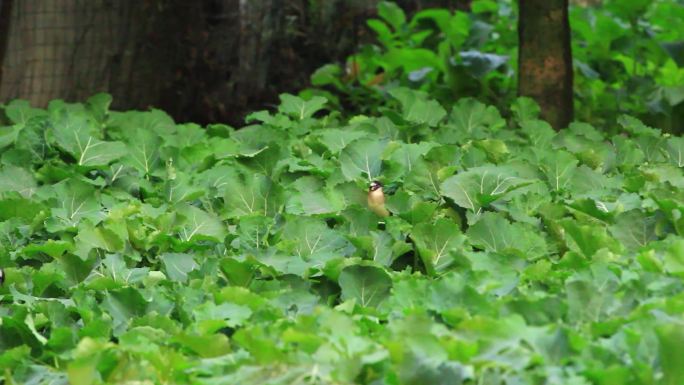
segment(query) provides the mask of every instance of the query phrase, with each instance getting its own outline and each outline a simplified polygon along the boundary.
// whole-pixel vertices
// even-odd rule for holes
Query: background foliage
[[[476,0],[471,4],[471,12],[430,9],[419,12],[409,19],[395,3],[386,2],[379,5],[377,19],[368,20],[368,25],[376,34],[378,43],[366,45],[347,59],[346,71],[338,65],[326,65],[313,74],[311,79],[315,89],[304,93],[323,94],[351,112],[371,112],[385,102],[387,90],[400,86],[426,91],[448,106],[463,97],[475,97],[484,102],[507,110],[516,94],[517,40],[517,4],[511,1]],[[634,1],[608,0],[594,6],[576,4],[571,7],[572,50],[575,69],[575,108],[577,120],[591,122],[603,127],[611,125],[620,113],[629,113],[671,132],[681,132],[684,111],[684,8],[679,0]]]
[[[370,21],[382,47],[366,46],[352,63],[350,75],[337,66],[325,66],[312,77],[321,88],[281,96],[277,109],[252,113],[239,131],[225,125],[178,124],[162,111],[110,111],[111,96],[100,94],[79,105],[56,100],[43,110],[17,100],[3,106],[0,121],[0,264],[8,275],[0,291],[0,368],[6,383],[57,384],[139,383],[188,384],[549,384],[679,384],[683,382],[684,306],[683,138],[669,133],[680,106],[676,41],[682,36],[661,26],[678,24],[676,3],[605,2],[602,8],[573,8],[576,45],[578,109],[587,120],[557,132],[539,118],[539,108],[529,99],[513,97],[512,8],[501,2],[474,1],[472,14],[435,10],[419,13],[409,21],[390,2],[380,5],[381,21]],[[379,218],[366,208],[367,183],[376,179],[386,184],[388,218]],[[614,32],[602,41],[588,31],[598,27]],[[666,122],[659,126],[643,123],[641,119]],[[463,90],[454,96],[444,84]]]

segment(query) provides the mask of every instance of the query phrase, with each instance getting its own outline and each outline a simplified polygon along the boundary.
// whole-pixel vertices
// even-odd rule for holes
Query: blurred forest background
[[[150,106],[163,109],[178,120],[203,123],[221,121],[239,125],[247,112],[264,108],[276,102],[278,93],[299,89],[307,84],[311,73],[325,63],[342,61],[360,44],[370,39],[365,20],[376,15],[377,0],[206,0],[196,1],[174,0],[20,0],[0,0],[0,59],[1,65],[0,100],[26,99],[36,106],[45,106],[51,99],[82,100],[97,92],[107,92],[113,95],[115,109],[144,109]],[[429,0],[402,0],[397,3],[409,13],[430,7],[467,8],[469,1]]]
[[[629,113],[668,132],[681,132],[684,115],[684,3],[680,0],[398,0],[390,3],[377,0],[50,0],[0,0],[0,103],[19,98],[29,100],[33,106],[45,107],[50,100],[81,101],[100,91],[112,94],[116,110],[160,108],[179,121],[201,123],[223,122],[240,127],[250,112],[275,107],[282,92],[298,93],[302,97],[325,96],[340,113],[375,113],[391,89],[400,86],[426,91],[445,105],[464,97],[473,97],[507,111],[516,95],[531,96],[542,108],[542,117],[559,130],[574,119],[608,126],[620,113]]]

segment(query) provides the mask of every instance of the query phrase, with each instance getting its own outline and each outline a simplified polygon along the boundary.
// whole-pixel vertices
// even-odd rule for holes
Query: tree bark
[[[2,64],[6,52],[8,40],[9,32],[9,26],[11,17],[12,7],[12,0],[0,0],[0,83],[1,85],[4,71]]]
[[[570,30],[568,16],[568,0],[520,0],[519,6],[520,10],[518,26],[519,36],[519,54],[518,91],[519,95],[532,97],[541,107],[541,116],[551,124],[557,130],[566,127],[573,120],[573,73],[570,40]]]
[[[0,33],[0,39],[8,38],[7,53],[2,61],[4,78],[0,86],[0,103],[16,98],[29,99],[33,105],[44,106],[53,98],[80,101],[97,92],[112,93],[114,109],[143,109],[153,106],[165,110],[178,120],[202,123],[221,122],[242,126],[246,113],[277,105],[279,93],[297,91],[308,84],[311,73],[323,64],[342,61],[372,36],[365,28],[365,20],[374,16],[378,0],[89,0],[20,0],[13,3],[10,23],[0,23],[0,29],[9,25],[7,33]],[[398,4],[409,14],[426,7],[469,4],[469,0],[397,0]],[[4,7],[12,0],[0,0],[0,6]]]

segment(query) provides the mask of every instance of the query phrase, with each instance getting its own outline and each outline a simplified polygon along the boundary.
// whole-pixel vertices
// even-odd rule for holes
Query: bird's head
[[[369,192],[372,192],[382,188],[384,186],[378,181],[372,181],[369,186]]]

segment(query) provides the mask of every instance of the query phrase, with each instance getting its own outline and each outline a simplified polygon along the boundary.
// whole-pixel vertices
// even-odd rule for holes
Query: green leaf
[[[0,126],[0,150],[14,144],[20,131],[21,131],[21,127],[17,125],[13,126]]]
[[[74,254],[78,255],[83,260],[87,260],[89,256],[90,251],[94,249],[100,249],[109,252],[120,252],[124,251],[124,238],[110,227],[104,226],[94,226],[86,221],[79,224],[78,235],[74,238],[75,244],[75,249]]]
[[[382,2],[378,3],[378,15],[386,21],[393,27],[395,31],[400,31],[406,22],[406,17],[404,12],[396,3],[387,1]]]
[[[239,220],[237,231],[238,239],[233,241],[233,245],[238,245],[235,241],[239,242],[239,249],[246,250],[264,248],[268,247],[270,234],[271,230],[274,226],[275,222],[274,218],[256,214],[254,215],[250,215],[242,216]]]
[[[623,128],[627,132],[633,135],[638,136],[642,136],[659,137],[661,134],[661,130],[655,129],[647,126],[642,122],[638,119],[631,116],[625,115],[619,116],[618,122]]]
[[[327,188],[322,181],[313,177],[306,176],[298,179],[290,186],[295,190],[290,192],[288,201],[285,208],[286,212],[297,215],[309,215],[324,214],[338,212],[344,208],[346,203],[344,195],[336,189]]]
[[[605,228],[597,225],[583,225],[572,219],[566,219],[559,222],[567,234],[567,238],[574,242],[569,242],[569,248],[580,251],[585,257],[590,258],[596,254],[600,250],[604,248],[613,251],[620,250],[615,240],[608,236]]]
[[[159,257],[170,280],[183,283],[187,281],[189,273],[198,268],[198,266],[192,254],[178,253],[165,253],[159,256]]]
[[[609,269],[604,265],[598,263],[592,267],[591,271],[583,271],[575,273],[565,281],[565,289],[567,293],[568,317],[571,322],[584,321],[595,322],[604,320],[616,306],[613,300],[619,284],[618,277]]]
[[[556,133],[553,129],[546,121],[531,119],[521,122],[521,131],[526,135],[529,140],[529,144],[532,149],[546,149],[550,147],[553,138],[555,137]]]
[[[173,340],[196,353],[201,357],[206,358],[213,358],[228,355],[231,351],[229,340],[225,334],[219,333],[214,334],[203,335],[191,334],[183,334],[175,336]]]
[[[441,142],[453,144],[458,143],[464,143],[471,139],[487,139],[492,133],[497,131],[505,125],[505,122],[496,108],[492,106],[487,106],[474,99],[468,98],[464,98],[459,100],[453,108],[448,120],[448,124],[439,130],[438,138]]]
[[[182,172],[178,172],[170,165],[168,174],[168,178],[164,184],[163,189],[164,198],[169,204],[174,205],[184,202],[190,202],[204,195],[205,191],[201,187],[196,185],[192,179],[188,174]]]
[[[225,184],[223,191],[223,198],[226,206],[225,208],[227,216],[232,217],[238,217],[244,215],[259,214],[268,216],[272,216],[279,211],[284,203],[282,200],[282,189],[268,177],[263,175],[258,174],[232,173],[232,175],[226,175]]]
[[[502,66],[508,62],[508,56],[500,55],[489,53],[484,53],[476,50],[460,51],[459,55],[464,65],[472,75],[478,78],[481,78]]]
[[[137,129],[127,133],[125,138],[126,142],[126,153],[121,160],[122,163],[137,170],[143,176],[147,176],[158,169],[160,157],[159,151],[162,143],[161,138],[153,131]]]
[[[101,305],[104,310],[114,319],[115,333],[120,333],[124,331],[135,317],[143,316],[145,314],[148,304],[139,291],[131,286],[125,288],[109,291],[104,294],[104,298]]]
[[[344,130],[331,128],[331,129],[318,130],[314,135],[319,141],[333,153],[338,153],[353,141],[364,137],[367,133],[360,131]]]
[[[667,139],[666,149],[671,163],[678,167],[684,167],[684,138],[680,137],[672,137]]]
[[[12,123],[20,125],[25,125],[34,117],[46,116],[47,114],[46,110],[31,107],[29,101],[25,100],[17,100],[19,99],[10,101],[7,105],[4,106],[4,113],[10,121]]]
[[[18,194],[10,194],[7,198],[0,196],[0,221],[22,218],[28,221],[32,220],[35,218],[40,218],[40,215],[46,207],[33,200],[19,197]]]
[[[97,198],[97,194],[94,188],[84,182],[74,179],[70,179],[54,185],[51,190],[54,197],[60,197],[51,210],[52,216],[46,223],[47,230],[53,232],[68,228],[75,228],[82,220],[87,219],[94,225],[98,224],[105,216],[102,211],[102,207]]]
[[[664,269],[668,272],[672,274],[680,275],[684,274],[684,240],[678,239],[673,240],[667,249],[664,257],[663,262]]]
[[[540,161],[539,166],[546,176],[548,184],[552,191],[561,191],[567,189],[568,185],[573,179],[575,171],[577,168],[578,160],[571,154],[562,150],[557,150],[553,151],[544,151]]]
[[[525,122],[537,119],[541,111],[539,105],[532,98],[526,97],[518,97],[512,105],[511,109],[517,122],[522,125]]]
[[[468,241],[473,245],[484,250],[505,254],[511,252],[515,253],[524,258],[531,259],[535,259],[547,255],[548,251],[545,240],[539,234],[539,230],[521,223],[510,223],[502,214],[488,212],[483,214],[479,220],[467,230]]]
[[[35,179],[32,173],[23,168],[10,165],[0,168],[0,192],[16,191],[24,197],[31,198],[37,186]]]
[[[310,262],[311,266],[322,268],[326,262],[336,257],[342,257],[350,255],[354,249],[353,247],[338,231],[328,228],[322,220],[304,217],[292,217],[283,228],[282,239],[278,245],[279,249],[284,250],[298,257]]]
[[[442,218],[437,220],[434,224],[426,223],[420,223],[414,227],[411,236],[415,243],[420,257],[427,269],[428,273],[433,274],[444,272],[454,261],[454,259],[462,248],[465,238],[461,232],[459,226],[450,220]]]
[[[366,22],[369,28],[370,28],[376,33],[378,41],[388,48],[392,48],[391,47],[393,40],[393,34],[388,25],[384,22],[380,20],[376,19],[371,19]]]
[[[340,162],[341,170],[346,180],[356,180],[360,177],[368,180],[369,182],[381,176],[382,164],[381,156],[387,144],[386,142],[378,140],[362,139],[354,142],[346,147],[342,152],[340,156]]]
[[[311,76],[311,84],[315,86],[324,86],[329,84],[333,84],[338,87],[342,87],[341,86],[340,78],[342,74],[342,69],[339,65],[335,64],[326,64],[314,71]]]
[[[99,140],[100,135],[94,124],[89,121],[87,117],[63,111],[53,119],[53,130],[56,141],[59,146],[70,154],[75,160],[79,166],[93,167],[104,166],[121,157],[126,154],[126,146],[121,142],[114,142]]]
[[[309,100],[305,100],[299,97],[289,94],[280,94],[281,105],[279,107],[279,111],[294,117],[300,120],[311,117],[318,111],[324,108],[327,102],[326,98],[319,96],[314,96]]]
[[[428,99],[428,96],[424,93],[406,88],[397,88],[389,91],[390,95],[399,100],[402,107],[402,115],[405,120],[411,123],[418,124],[426,124],[431,127],[435,126],[446,116],[446,112],[442,106],[436,101]]]
[[[684,330],[683,325],[673,323],[656,327],[656,334],[658,338],[659,346],[658,350],[660,363],[664,375],[662,384],[667,385],[675,385],[684,382],[684,357],[679,352],[681,347],[684,342]]]
[[[100,123],[104,123],[107,117],[109,110],[109,108],[113,100],[111,95],[106,93],[98,93],[88,98],[86,105],[87,109],[96,120]]]
[[[110,355],[113,348],[113,344],[101,338],[97,339],[87,337],[80,341],[75,351],[76,353],[74,358],[68,365],[66,369],[68,376],[68,383],[76,385],[85,385],[95,383],[101,380],[101,375],[97,368],[100,361],[105,362],[109,361],[113,357]]]
[[[508,156],[510,152],[505,142],[500,140],[492,139],[487,139],[474,142],[474,145],[479,148],[486,152],[489,160],[495,163],[500,163]]]
[[[215,304],[210,302],[201,305],[194,310],[193,315],[198,322],[207,321],[222,321],[220,327],[229,327],[233,328],[244,325],[247,320],[251,317],[252,312],[248,307],[230,303]],[[204,330],[204,332],[211,332],[213,331]]]
[[[182,225],[179,230],[179,236],[182,241],[187,242],[195,242],[199,240],[209,240],[215,242],[222,242],[227,234],[226,227],[219,218],[192,205],[183,205],[175,209],[177,213],[184,217],[182,221]]]
[[[372,266],[367,266],[353,265],[343,269],[338,278],[338,282],[342,290],[342,299],[345,300],[355,299],[356,303],[364,307],[377,307],[389,296],[392,285],[392,282],[389,276],[383,269]]]
[[[656,240],[658,237],[656,233],[656,217],[647,215],[640,210],[631,210],[619,214],[615,219],[615,224],[609,227],[611,234],[623,244],[628,250],[633,251],[645,246],[650,242]]]
[[[132,284],[141,281],[149,276],[149,268],[133,268],[131,269],[126,266],[125,258],[121,254],[118,253],[114,254],[108,254],[102,262],[103,266],[105,267],[107,272],[115,282],[121,282],[127,284]]]
[[[456,204],[473,212],[478,212],[483,208],[495,201],[504,198],[509,193],[524,186],[529,185],[532,181],[518,177],[516,172],[509,168],[502,166],[494,166],[488,165],[469,169],[452,176],[443,181],[440,186],[443,195],[453,200]]]
[[[27,255],[33,255],[39,253],[43,253],[48,255],[51,257],[56,259],[63,255],[65,252],[73,250],[74,245],[70,242],[49,239],[45,243],[39,244],[31,244],[26,247],[21,251]]]

